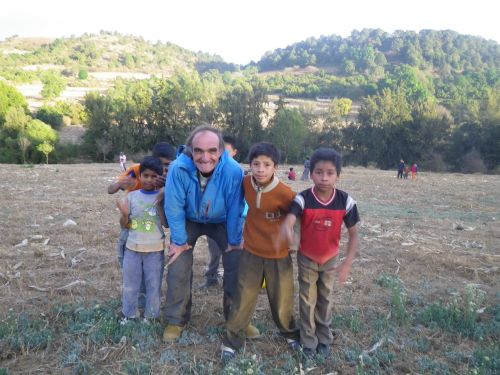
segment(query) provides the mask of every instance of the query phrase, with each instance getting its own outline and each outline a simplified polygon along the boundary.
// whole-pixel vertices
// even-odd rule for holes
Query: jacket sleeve
[[[231,245],[240,245],[242,238],[243,217],[244,203],[244,199],[242,186],[243,172],[238,166],[238,170],[235,174],[235,177],[232,179],[230,189],[226,197],[227,217],[227,223],[226,223],[228,243]]]
[[[186,207],[186,191],[183,183],[185,178],[183,170],[177,166],[175,165],[170,167],[165,188],[164,201],[164,208],[166,217],[170,227],[171,241],[177,245],[182,245],[187,243],[186,221],[185,205]]]

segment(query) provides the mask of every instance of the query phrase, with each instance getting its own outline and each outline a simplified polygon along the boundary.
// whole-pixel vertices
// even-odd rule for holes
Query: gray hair
[[[215,134],[219,139],[219,151],[223,151],[225,147],[225,145],[222,134],[219,130],[207,124],[203,124],[198,126],[193,130],[192,131],[187,138],[185,143],[189,154],[192,154],[192,145],[194,137],[198,134],[204,132],[211,132]]]

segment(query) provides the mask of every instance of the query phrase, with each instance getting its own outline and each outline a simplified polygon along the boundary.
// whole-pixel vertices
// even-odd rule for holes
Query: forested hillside
[[[52,125],[44,134],[75,117],[86,123],[87,129],[83,145],[68,148],[56,143],[52,160],[61,162],[71,158],[84,156],[99,160],[110,160],[120,152],[135,153],[147,152],[159,138],[175,144],[182,143],[189,131],[200,122],[208,122],[240,140],[240,155],[244,156],[251,143],[265,139],[275,142],[282,152],[284,162],[299,162],[318,146],[335,147],[343,153],[346,163],[393,168],[399,159],[418,163],[423,169],[471,172],[498,171],[500,163],[500,47],[498,43],[449,31],[396,32],[391,34],[378,30],[363,30],[345,38],[334,36],[314,38],[266,54],[259,62],[243,67],[224,62],[220,57],[191,52],[171,44],[152,44],[140,38],[104,33],[37,43],[13,38],[0,43],[0,76],[6,81],[0,88],[0,137],[0,162],[40,161],[43,157],[38,144],[55,141],[28,136],[27,124],[38,129],[44,124]],[[89,93],[81,103],[63,103],[56,99],[64,84],[85,85],[93,72],[106,70],[148,73],[145,80],[117,80],[103,92]],[[12,86],[18,81],[41,79],[46,105],[31,114]],[[24,66],[39,66],[44,64],[49,66],[27,71]]]

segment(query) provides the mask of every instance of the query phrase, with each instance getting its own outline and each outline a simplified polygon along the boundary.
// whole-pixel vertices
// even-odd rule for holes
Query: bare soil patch
[[[485,364],[476,358],[477,351],[485,347],[498,351],[498,326],[500,243],[500,176],[421,173],[416,181],[396,179],[396,172],[357,168],[344,168],[339,187],[351,194],[358,203],[362,222],[360,226],[360,248],[349,279],[344,288],[338,287],[334,295],[335,315],[332,328],[336,336],[332,358],[304,366],[302,370],[313,374],[328,373],[466,373]],[[102,315],[93,316],[92,324],[77,332],[63,325],[63,317],[90,311],[112,304],[116,316],[119,311],[121,277],[117,263],[115,245],[119,230],[116,196],[106,194],[106,188],[119,174],[118,164],[75,164],[26,167],[15,165],[0,165],[0,257],[0,367],[11,373],[86,373],[144,373],[220,373],[222,369],[219,359],[220,335],[223,329],[222,287],[205,292],[193,288],[193,313],[187,342],[165,346],[161,341],[161,325],[150,338],[155,345],[145,348],[126,339],[103,338],[102,342],[88,339],[102,320]],[[301,365],[277,334],[269,310],[264,291],[259,298],[254,320],[263,333],[263,338],[248,343],[237,367],[241,372],[247,367],[258,373],[299,373]],[[444,307],[456,300],[460,302],[468,289],[484,296],[474,310],[474,324],[492,323],[482,339],[423,321],[422,313],[434,303],[442,301]],[[8,333],[1,332],[10,316],[36,318],[52,330],[49,344],[41,347],[16,349]],[[200,240],[195,250],[194,285],[202,283],[207,258],[206,241]],[[309,182],[290,182],[293,189],[299,192],[309,186]],[[288,166],[279,170],[283,181]],[[300,177],[302,166],[295,166]],[[75,345],[81,341],[81,347],[78,352]]]

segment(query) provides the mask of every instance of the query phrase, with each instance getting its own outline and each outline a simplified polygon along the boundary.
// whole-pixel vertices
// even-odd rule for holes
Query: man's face
[[[210,174],[215,168],[223,151],[219,147],[219,139],[217,135],[210,131],[204,131],[195,135],[192,142],[193,154],[193,160],[198,170],[203,174]]]

